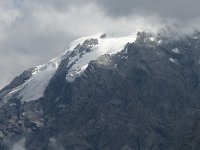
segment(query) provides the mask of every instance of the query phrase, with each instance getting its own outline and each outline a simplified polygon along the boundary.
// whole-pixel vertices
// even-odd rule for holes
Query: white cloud
[[[26,150],[25,147],[25,141],[26,141],[24,137],[23,139],[22,139],[19,141],[14,143],[11,149],[12,150]]]
[[[54,138],[50,138],[49,141],[49,149],[52,150],[65,150],[65,148],[59,144],[58,144],[56,139]]]
[[[89,3],[86,5],[69,6],[66,11],[60,11],[56,9],[50,5],[36,5],[39,3],[34,3],[30,1],[26,1],[19,7],[17,7],[9,1],[10,2],[0,6],[1,10],[5,15],[4,23],[5,21],[4,27],[0,31],[0,35],[5,35],[0,37],[0,52],[1,56],[0,63],[0,68],[1,72],[0,77],[1,78],[0,85],[1,88],[4,85],[14,77],[25,69],[43,63],[47,61],[51,58],[56,56],[60,54],[67,43],[72,40],[79,37],[96,33],[101,32],[108,32],[112,34],[125,34],[133,32],[137,29],[142,28],[151,28],[152,24],[156,27],[160,25],[153,22],[149,25],[149,21],[144,18],[140,19],[136,16],[132,16],[129,18],[112,18],[108,16],[94,3]],[[5,12],[5,8],[7,9]]]
[[[41,0],[43,1],[35,0],[34,1],[28,0],[0,0],[0,80],[0,88],[2,87],[18,74],[24,70],[36,65],[43,63],[60,54],[65,46],[71,41],[82,36],[103,32],[120,35],[121,34],[129,34],[138,30],[152,30],[155,32],[161,27],[166,25],[176,24],[176,21],[172,21],[172,19],[161,19],[158,14],[151,16],[143,16],[136,14],[130,14],[127,16],[113,17],[112,15],[108,15],[108,11],[106,11],[94,1],[88,0],[84,1],[80,0],[75,1],[71,0],[67,1],[63,0]],[[193,27],[198,27],[197,25],[193,23]]]

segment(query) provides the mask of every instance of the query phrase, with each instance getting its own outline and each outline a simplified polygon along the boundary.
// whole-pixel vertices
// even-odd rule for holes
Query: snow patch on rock
[[[173,52],[178,54],[179,53],[180,53],[179,49],[177,48],[172,49]]]
[[[177,62],[177,60],[172,58],[169,58],[169,61],[173,63]]]

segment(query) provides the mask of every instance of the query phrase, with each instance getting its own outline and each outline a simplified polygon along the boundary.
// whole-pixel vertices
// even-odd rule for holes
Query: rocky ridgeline
[[[25,146],[27,150],[67,149],[68,150],[175,150],[197,150],[200,146],[200,86],[199,82],[200,78],[200,34],[197,32],[192,35],[188,35],[180,38],[174,38],[162,35],[163,34],[154,35],[150,33],[138,32],[136,42],[127,44],[122,51],[114,55],[104,55],[90,62],[84,73],[73,82],[68,82],[65,77],[68,72],[67,65],[69,61],[68,57],[63,59],[45,91],[44,96],[35,101],[26,102],[22,103],[17,95],[18,93],[8,95],[12,89],[22,84],[31,77],[31,69],[25,72],[14,80],[0,92],[1,105],[0,112],[0,150],[8,150],[12,144],[25,138]],[[78,54],[90,52],[91,45],[97,45],[99,40],[93,39],[88,39],[81,45],[76,45],[74,54]]]

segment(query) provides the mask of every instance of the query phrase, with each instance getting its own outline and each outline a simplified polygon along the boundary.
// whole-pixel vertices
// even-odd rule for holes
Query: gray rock
[[[6,141],[15,141],[25,137],[27,150],[51,150],[58,146],[60,149],[81,150],[185,150],[197,150],[200,146],[199,142],[200,138],[200,124],[199,119],[200,111],[200,86],[199,82],[200,70],[200,45],[198,41],[200,38],[197,33],[178,39],[172,39],[168,37],[143,32],[138,34],[136,42],[127,44],[124,50],[114,55],[105,55],[94,61],[90,62],[88,67],[81,77],[77,78],[74,82],[68,83],[66,80],[68,58],[63,60],[54,76],[51,80],[47,88],[43,97],[36,101],[21,104],[16,97],[12,97],[8,104],[4,106],[0,109],[0,149],[5,150],[9,147]],[[22,83],[30,77],[29,71],[19,77],[3,90],[0,92],[2,93]],[[99,43],[94,39],[88,39],[83,44],[77,46],[74,55],[90,49],[90,45]],[[173,53],[172,48],[178,48],[181,53]],[[15,105],[9,105],[15,101]],[[149,39],[154,36],[155,40]],[[163,41],[158,44],[159,39]],[[170,61],[170,59],[177,61]]]

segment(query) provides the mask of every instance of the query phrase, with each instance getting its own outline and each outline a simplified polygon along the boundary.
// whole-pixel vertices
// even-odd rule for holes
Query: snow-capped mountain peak
[[[21,99],[21,102],[28,102],[33,100],[37,100],[43,96],[45,90],[48,85],[50,80],[56,72],[60,64],[64,59],[68,58],[67,68],[68,70],[66,77],[67,82],[72,82],[78,77],[80,77],[87,67],[90,61],[95,60],[101,56],[105,54],[109,54],[111,55],[121,51],[127,43],[136,41],[136,34],[131,35],[122,37],[115,37],[108,35],[104,33],[99,33],[94,35],[83,37],[70,43],[68,49],[61,55],[49,61],[48,63],[34,67],[31,71],[32,76],[22,84],[13,89],[7,94],[4,97],[4,101],[8,99],[12,94],[17,94],[17,97]]]

